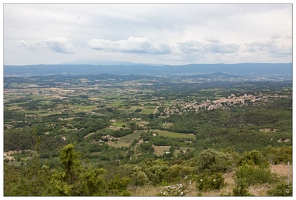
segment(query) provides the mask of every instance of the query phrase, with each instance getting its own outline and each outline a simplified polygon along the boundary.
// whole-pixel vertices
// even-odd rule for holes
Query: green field
[[[128,109],[130,110],[143,109],[143,106],[132,106]]]
[[[154,112],[154,109],[143,109],[141,112],[141,114],[150,114]]]
[[[88,106],[77,105],[76,104],[77,112],[82,111],[91,111],[94,106]]]
[[[38,99],[42,99],[45,98],[41,95],[31,95],[31,96],[34,100]]]
[[[127,124],[123,122],[115,122],[111,124],[111,126],[122,127],[123,127],[123,125],[127,126]]]
[[[118,140],[115,142],[109,141],[105,144],[109,144],[107,145],[118,148],[123,147],[127,147],[131,144],[127,141],[124,141]]]
[[[121,101],[115,101],[109,104],[109,105],[113,107],[118,108],[123,105],[123,102]]]
[[[175,138],[182,138],[195,139],[195,136],[192,134],[177,133],[173,132],[166,131],[155,129],[156,130],[151,130],[151,132],[155,132],[159,134],[161,136]]]
[[[136,138],[140,137],[141,133],[145,132],[141,130],[138,130],[136,131],[132,134],[127,135],[121,138],[121,140],[132,141],[135,139],[138,139]]]

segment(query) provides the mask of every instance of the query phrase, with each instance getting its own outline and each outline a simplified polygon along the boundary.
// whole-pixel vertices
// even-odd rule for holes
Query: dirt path
[[[160,107],[158,106],[157,106],[154,111],[153,113],[155,116],[155,112],[156,113],[158,108]]]

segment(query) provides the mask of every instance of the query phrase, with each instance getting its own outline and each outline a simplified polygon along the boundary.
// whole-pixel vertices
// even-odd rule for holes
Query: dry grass
[[[110,146],[117,148],[124,147],[128,147],[130,144],[130,142],[117,140],[117,141],[114,142],[110,141],[106,142],[106,144],[108,144]]]
[[[272,173],[276,173],[278,176],[282,176],[287,177],[288,173],[292,173],[293,165],[279,164],[277,165],[271,165],[271,171]]]
[[[154,152],[153,153],[157,156],[163,155],[165,152],[165,151],[169,151],[170,146],[158,146],[152,145],[153,149],[154,147]]]
[[[145,186],[141,187],[136,187],[128,189],[131,191],[131,196],[140,196],[144,197],[151,196],[157,196],[157,195],[161,189],[163,187],[159,186]]]

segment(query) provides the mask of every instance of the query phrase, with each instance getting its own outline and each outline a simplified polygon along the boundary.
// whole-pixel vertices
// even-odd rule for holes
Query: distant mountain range
[[[131,74],[138,75],[161,76],[187,76],[207,74],[221,75],[225,76],[225,74],[236,76],[285,76],[292,77],[292,63],[242,63],[238,64],[191,64],[174,66],[176,65],[159,65],[161,66],[141,64],[121,65],[93,65],[87,64],[83,65],[71,64],[43,65],[26,65],[20,66],[4,65],[4,76],[34,76],[57,75],[75,75],[98,74],[105,74],[103,73],[111,74],[124,75]]]

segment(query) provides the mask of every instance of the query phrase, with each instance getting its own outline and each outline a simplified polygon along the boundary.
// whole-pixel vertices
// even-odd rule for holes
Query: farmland
[[[204,152],[213,151],[218,157],[226,155],[234,159],[224,164],[230,168],[221,170],[228,173],[225,177],[232,180],[235,172],[239,173],[242,167],[239,163],[244,157],[246,152],[258,151],[264,160],[272,164],[284,164],[291,161],[290,149],[292,145],[292,82],[287,80],[281,81],[228,81],[216,79],[212,83],[201,79],[184,78],[179,83],[177,78],[171,78],[128,75],[81,75],[69,76],[59,75],[28,77],[5,77],[4,84],[4,139],[5,163],[9,166],[15,166],[22,167],[36,150],[36,141],[39,146],[38,152],[41,164],[53,169],[57,166],[60,149],[70,144],[75,144],[75,149],[81,153],[81,159],[86,159],[90,166],[108,169],[112,166],[117,166],[115,171],[128,166],[135,170],[129,174],[140,173],[135,169],[141,165],[147,176],[147,182],[140,183],[132,182],[131,187],[151,184],[159,187],[163,184],[176,183],[178,175],[174,178],[173,171],[160,175],[157,179],[154,169],[145,168],[144,163],[153,162],[163,170],[186,170],[190,174],[197,170],[192,163],[198,163],[195,159]],[[128,169],[121,169],[127,173],[121,176],[128,176]],[[133,194],[138,194],[138,190],[133,190]],[[136,181],[136,176],[131,179]],[[196,194],[195,190],[190,194]],[[251,167],[247,170],[256,169]]]

